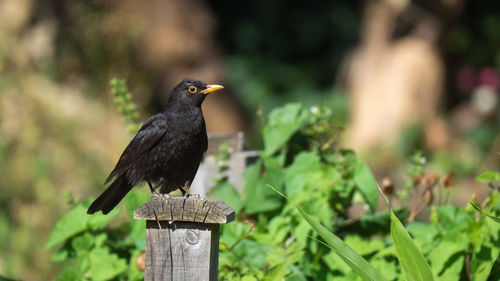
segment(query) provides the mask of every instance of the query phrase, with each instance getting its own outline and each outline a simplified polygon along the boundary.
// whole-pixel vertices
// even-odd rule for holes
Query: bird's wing
[[[161,113],[153,116],[146,121],[124,151],[115,167],[106,180],[104,184],[108,183],[117,177],[125,173],[130,168],[134,161],[146,152],[152,149],[161,139],[165,134],[167,130],[167,121],[165,116]]]

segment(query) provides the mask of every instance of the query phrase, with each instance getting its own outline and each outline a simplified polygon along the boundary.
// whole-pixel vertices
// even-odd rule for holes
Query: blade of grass
[[[475,208],[473,209],[475,209],[480,213],[488,217],[498,223],[500,223],[500,218],[494,216],[489,214],[481,207],[475,203],[471,201],[468,202]]]
[[[371,281],[388,281],[376,270],[362,257],[358,254],[337,236],[331,232],[314,218],[305,212],[298,206],[294,204],[282,193],[270,185],[266,185],[291,203],[299,212],[301,215],[321,237],[329,247],[339,255],[352,269],[356,273],[364,280]]]
[[[430,281],[434,280],[430,267],[425,258],[405,228],[392,210],[388,199],[382,191],[380,187],[378,186],[380,192],[384,198],[389,208],[391,221],[391,237],[393,241],[397,256],[404,273],[407,281]]]

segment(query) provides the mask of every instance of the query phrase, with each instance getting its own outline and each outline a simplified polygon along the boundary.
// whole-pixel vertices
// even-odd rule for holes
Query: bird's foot
[[[170,199],[172,196],[170,194],[166,193],[161,193],[153,192],[152,194],[153,198],[161,198]]]

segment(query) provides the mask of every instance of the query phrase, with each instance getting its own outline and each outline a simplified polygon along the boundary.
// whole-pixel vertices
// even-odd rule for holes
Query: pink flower
[[[500,80],[499,73],[492,67],[486,67],[481,70],[479,74],[479,81],[480,85],[489,87],[494,91],[495,91],[499,88],[500,84]]]

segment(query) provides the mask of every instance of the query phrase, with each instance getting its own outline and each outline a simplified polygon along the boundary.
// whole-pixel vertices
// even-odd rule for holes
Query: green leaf
[[[430,267],[419,249],[411,238],[409,234],[399,220],[391,210],[391,235],[397,255],[399,261],[405,275],[407,281],[429,281],[434,280]]]
[[[278,195],[268,188],[267,189],[266,184],[274,184],[278,186],[282,186],[283,177],[282,172],[276,168],[267,167],[265,172],[261,177],[261,162],[259,161],[246,169],[243,176],[245,180],[244,201],[245,212],[248,214],[253,214],[275,210],[282,206],[282,200]]]
[[[226,224],[222,225],[222,232],[220,241],[225,243],[228,247],[232,247],[237,241],[243,238],[251,231],[252,227],[248,224],[238,221],[234,222],[230,226]]]
[[[66,260],[69,254],[68,250],[63,248],[64,249],[61,249],[57,252],[52,255],[51,260],[55,262],[60,262]]]
[[[219,199],[223,201],[229,206],[233,208],[236,213],[237,213],[241,210],[242,204],[241,200],[240,195],[236,190],[233,185],[229,183],[226,181],[223,182],[215,186],[212,191],[212,197]]]
[[[62,218],[56,224],[51,233],[45,246],[45,250],[72,237],[77,234],[89,229],[103,226],[111,219],[118,214],[118,210],[116,209],[111,212],[107,215],[104,215],[100,213],[92,215],[86,214],[87,207],[81,204],[79,204]]]
[[[355,165],[354,177],[354,181],[358,189],[362,195],[364,199],[370,207],[370,209],[373,213],[377,207],[378,193],[377,185],[374,177],[369,167],[365,163],[359,162]]]
[[[351,267],[354,272],[364,280],[375,281],[386,281],[388,280],[377,271],[362,257],[358,254],[337,236],[331,232],[314,218],[305,212],[298,206],[294,205],[301,215],[321,237],[325,241],[327,246],[334,251]],[[283,197],[288,200],[284,195],[273,187],[268,185],[270,188]]]
[[[263,129],[263,137],[265,149],[265,155],[269,156],[273,154],[286,143],[293,134],[299,130],[299,129],[306,120],[308,116],[308,111],[304,110],[303,106],[299,103],[289,103],[282,107],[276,108],[269,113],[269,120],[267,124]]]
[[[483,172],[477,176],[476,176],[475,180],[479,182],[500,182],[500,172],[494,171],[486,171],[484,172]]]
[[[487,281],[490,274],[492,268],[495,262],[499,255],[500,248],[498,246],[490,245],[483,245],[478,253],[474,253],[471,259],[470,266],[471,272],[474,277],[474,281]]]
[[[381,239],[377,238],[373,238],[369,240],[362,239],[360,236],[356,235],[350,235],[345,237],[344,241],[348,245],[355,251],[362,256],[367,255],[385,248],[385,244],[384,243]]]
[[[237,256],[241,257],[242,260],[254,268],[260,268],[265,265],[265,260],[268,250],[272,247],[267,245],[263,245],[255,241],[249,239],[245,239],[240,242],[234,246],[233,251]]]
[[[285,175],[285,179],[286,193],[289,198],[294,199],[295,194],[300,194],[304,187],[307,181],[310,172],[319,170],[320,165],[320,161],[319,157],[316,153],[312,152],[301,152],[294,158],[294,162],[286,170]]]
[[[67,267],[64,270],[58,278],[57,281],[77,281],[82,280],[76,272],[72,269]]]
[[[458,231],[454,231],[446,234],[438,245],[431,251],[429,255],[429,259],[431,262],[432,271],[439,276],[444,269],[448,269],[449,261],[452,257],[459,253],[464,252],[468,249],[469,242],[466,233]]]
[[[126,271],[127,267],[126,261],[120,258],[115,254],[111,254],[108,248],[103,247],[101,248],[96,248],[90,252],[90,257],[91,265],[90,269],[91,279],[94,281],[109,280],[122,273]]]
[[[500,223],[500,218],[494,216],[489,214],[482,209],[481,206],[480,206],[475,203],[471,201],[468,202],[475,208],[473,209],[475,209],[482,214],[488,217],[494,221],[498,223]]]
[[[298,211],[302,216],[321,237],[325,240],[326,244],[340,256],[352,269],[359,276],[364,280],[387,280],[377,271],[362,257],[358,254],[338,237],[321,224],[313,217],[302,211],[301,207],[297,207]]]

